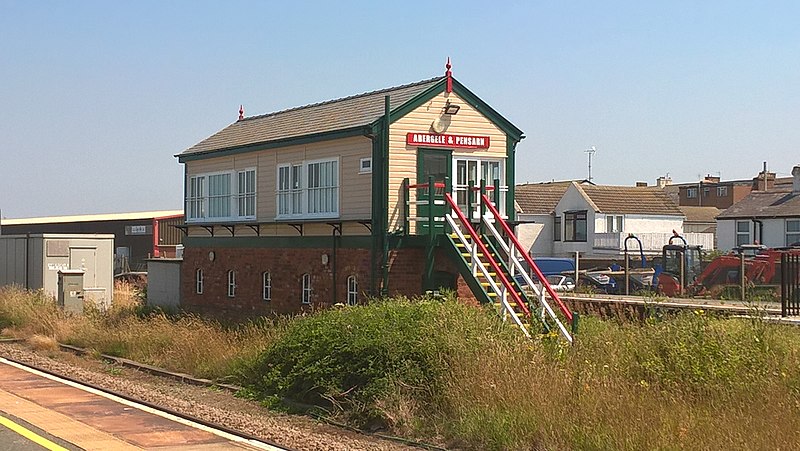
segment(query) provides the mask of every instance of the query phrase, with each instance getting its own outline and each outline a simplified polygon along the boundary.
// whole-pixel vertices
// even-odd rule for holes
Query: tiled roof
[[[679,208],[686,218],[687,222],[706,222],[713,223],[722,210],[716,207],[710,206],[679,206]]]
[[[515,199],[523,214],[550,214],[554,212],[556,206],[572,182],[570,181],[559,181],[557,182],[533,183],[517,185],[515,188]]]
[[[389,94],[392,107],[398,107],[442,80],[442,76],[418,82],[338,99],[294,108],[258,116],[248,117],[233,123],[210,137],[183,151],[180,156],[203,153],[255,144],[353,128],[370,124],[379,118],[384,114],[384,97]]]
[[[786,189],[782,189],[767,191],[753,191],[743,199],[722,212],[716,219],[759,218],[788,217],[800,217],[800,193],[793,193],[790,186]]]
[[[680,187],[677,185],[667,185],[663,187],[663,189],[673,202],[677,205],[679,204],[680,192]]]
[[[596,185],[580,185],[579,187],[598,208],[600,212],[609,213],[680,216],[684,216],[676,205],[662,189],[657,187],[600,186]]]

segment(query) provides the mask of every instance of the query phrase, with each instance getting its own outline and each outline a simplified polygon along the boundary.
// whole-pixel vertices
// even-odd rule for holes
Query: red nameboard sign
[[[490,136],[484,136],[458,135],[444,134],[422,133],[407,133],[406,143],[410,146],[437,147],[469,148],[482,149],[490,148]]]

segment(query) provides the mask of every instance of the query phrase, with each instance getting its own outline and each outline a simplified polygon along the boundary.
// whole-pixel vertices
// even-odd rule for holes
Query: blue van
[[[574,274],[575,269],[573,260],[569,258],[545,257],[533,258],[533,261],[545,277],[552,275],[560,275],[566,271],[570,271]],[[531,271],[524,259],[520,258],[520,262],[535,283],[539,283],[533,271]],[[520,275],[514,276],[521,285],[525,284],[524,278]]]
[[[546,257],[539,257],[532,259],[544,276],[553,275],[560,275],[567,270],[574,274],[575,269],[574,260],[570,258]]]

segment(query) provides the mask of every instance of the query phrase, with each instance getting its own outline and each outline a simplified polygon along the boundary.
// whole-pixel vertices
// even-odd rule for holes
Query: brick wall
[[[334,298],[332,249],[328,248],[219,248],[187,247],[184,252],[181,280],[184,309],[224,317],[247,317],[260,315],[294,313],[312,308],[327,307],[335,302],[347,303],[347,277],[354,274],[358,282],[359,302],[363,302],[368,294],[371,274],[369,249],[337,248],[336,257],[337,278]],[[413,297],[422,294],[426,255],[424,249],[409,248],[390,251],[388,294]],[[434,270],[449,274],[456,280],[456,289],[460,298],[471,304],[478,303],[452,262],[440,251],[434,257]],[[305,272],[311,276],[312,293],[310,306],[301,304],[302,286],[301,278]],[[272,284],[271,301],[264,301],[262,295],[262,273],[270,271]],[[228,297],[228,273],[235,270],[236,288],[235,297]],[[196,294],[195,275],[198,268],[203,270],[203,294]],[[327,263],[323,264],[323,254],[328,256]],[[208,256],[213,251],[213,262]]]
[[[335,302],[347,303],[347,277],[354,274],[358,283],[359,298],[363,301],[365,293],[369,290],[370,273],[369,268],[369,249],[337,249],[336,256],[337,277],[335,298],[333,283],[333,258],[331,249],[241,248],[185,248],[182,270],[183,307],[190,310],[227,316],[252,316],[273,313],[294,313],[313,307],[331,306]],[[301,304],[302,286],[302,276],[305,272],[311,276],[311,306]],[[262,300],[263,275],[265,271],[271,272],[271,301]],[[228,297],[228,270],[236,271],[236,288],[235,297]],[[195,273],[199,267],[204,273],[203,294],[197,294],[195,290]],[[209,258],[209,253],[213,250],[215,257],[212,262]],[[323,264],[323,254],[327,256],[327,263]]]

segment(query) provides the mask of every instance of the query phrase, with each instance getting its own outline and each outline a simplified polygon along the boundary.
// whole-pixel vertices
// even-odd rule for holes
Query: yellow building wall
[[[190,161],[185,162],[188,176],[204,173],[237,170],[255,167],[257,184],[256,197],[257,207],[256,214],[258,223],[270,223],[275,221],[276,213],[277,165],[339,157],[339,188],[340,216],[331,220],[341,221],[370,219],[371,215],[372,190],[371,181],[371,173],[359,174],[360,158],[372,157],[372,141],[365,137],[351,137],[339,139],[251,152],[242,154]],[[295,229],[285,224],[262,224],[259,231],[262,236],[299,235]],[[304,235],[331,235],[331,227],[326,224],[309,225],[304,228]],[[366,235],[370,233],[365,227],[357,225],[345,227],[344,233]],[[238,225],[235,229],[236,236],[256,235],[254,231],[245,225]],[[208,236],[208,231],[198,227],[192,227],[189,234],[193,236]],[[229,231],[221,227],[215,227],[215,236],[230,236]]]
[[[490,136],[490,147],[486,149],[466,149],[452,148],[452,156],[492,157],[504,160],[507,156],[506,135],[486,117],[454,93],[441,93],[413,111],[394,122],[390,127],[389,160],[389,199],[388,228],[390,232],[402,228],[403,218],[403,192],[402,183],[404,178],[409,178],[411,184],[426,182],[417,180],[417,146],[407,146],[406,141],[407,132],[434,133],[431,127],[434,120],[440,117],[447,100],[461,107],[458,113],[452,117],[449,126],[442,133],[448,134]],[[410,217],[415,216],[416,210],[413,204],[410,208]],[[414,233],[415,228],[412,220],[409,232]],[[507,171],[514,168],[506,168]]]

